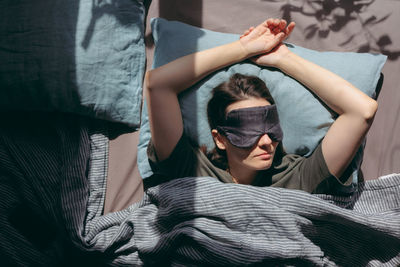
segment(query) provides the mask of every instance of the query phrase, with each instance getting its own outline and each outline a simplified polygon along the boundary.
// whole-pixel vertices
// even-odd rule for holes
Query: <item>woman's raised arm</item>
[[[269,53],[259,56],[253,60],[258,64],[272,66],[276,67],[303,84],[311,90],[333,110],[340,115],[331,126],[322,142],[322,152],[329,170],[334,175],[339,178],[343,173],[351,161],[372,123],[375,114],[377,110],[377,102],[356,88],[350,83],[337,75],[315,64],[300,57],[289,51],[285,45],[281,44]]]
[[[180,58],[158,68],[151,70],[146,73],[145,84],[145,94],[148,110],[152,140],[158,159],[161,160],[168,158],[182,135],[183,129],[183,124],[177,95],[209,74],[219,69],[262,53],[266,53],[272,49],[288,36],[293,28],[295,24],[287,26],[285,22],[269,19],[256,27],[250,32],[237,41],[221,46],[188,55]]]

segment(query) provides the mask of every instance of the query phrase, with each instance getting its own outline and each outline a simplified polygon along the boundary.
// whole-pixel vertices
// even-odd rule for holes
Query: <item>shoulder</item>
[[[212,177],[217,178],[223,182],[233,182],[228,172],[217,167],[212,163],[198,146],[193,144],[185,134],[183,134],[175,147],[169,158],[162,161],[158,161],[151,142],[149,143],[147,152],[150,164],[154,173],[166,177],[170,179],[188,177]]]
[[[152,141],[150,138],[150,140],[147,147],[147,155],[150,162],[154,164],[168,161],[172,159],[176,159],[183,155],[185,151],[189,151],[194,152],[194,148],[190,143],[188,139],[185,134],[182,134],[182,135],[177,143],[170,156],[166,159],[162,161],[159,161]]]
[[[303,162],[306,158],[306,157],[300,155],[294,154],[287,154],[282,157],[282,158],[277,164],[273,166],[273,172],[276,173],[286,172],[291,170],[298,165]]]
[[[307,157],[294,154],[288,154],[283,157],[279,164],[275,165],[272,170],[271,183],[272,186],[282,187],[292,189],[298,189],[311,192],[316,188],[321,181],[331,176],[325,162],[322,154],[321,145],[319,145],[314,151],[311,156]]]

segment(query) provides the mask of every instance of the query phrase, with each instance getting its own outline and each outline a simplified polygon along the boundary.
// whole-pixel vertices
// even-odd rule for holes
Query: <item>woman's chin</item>
[[[270,160],[266,160],[252,164],[254,166],[252,166],[254,170],[260,171],[269,169],[272,165],[272,159]]]

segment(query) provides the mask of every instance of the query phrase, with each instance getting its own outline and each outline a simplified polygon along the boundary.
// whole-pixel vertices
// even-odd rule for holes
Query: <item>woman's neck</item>
[[[235,183],[244,184],[252,184],[256,177],[258,173],[258,171],[241,168],[240,167],[238,168],[229,168],[228,171],[231,175]]]

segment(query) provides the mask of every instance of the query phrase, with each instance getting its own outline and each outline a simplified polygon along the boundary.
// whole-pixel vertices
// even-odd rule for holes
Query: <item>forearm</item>
[[[312,91],[334,111],[339,114],[354,114],[369,120],[375,114],[376,108],[376,102],[368,96],[353,86],[353,85],[334,73],[298,56],[291,52],[280,60],[276,67],[277,67],[287,74],[300,82]]]
[[[146,82],[147,86],[150,90],[160,88],[172,90],[174,93],[178,94],[182,91],[191,86],[209,74],[219,69],[241,61],[245,59],[249,56],[239,41],[236,41],[231,43],[191,54],[180,58],[158,68],[149,71],[146,76]]]

